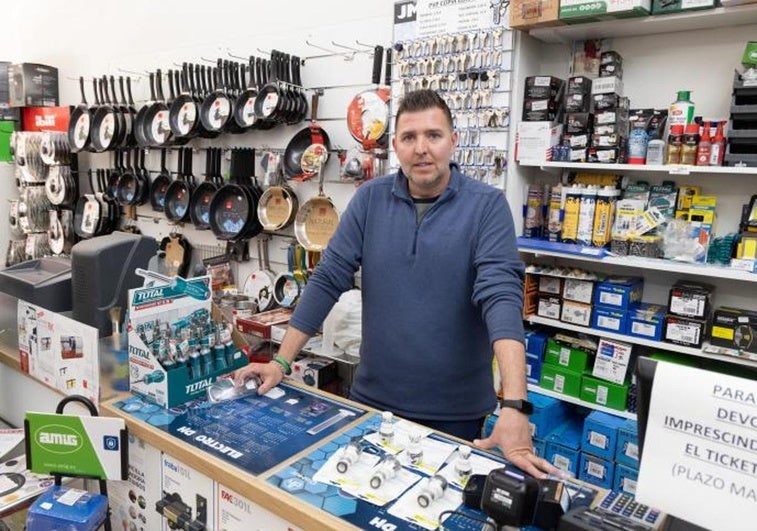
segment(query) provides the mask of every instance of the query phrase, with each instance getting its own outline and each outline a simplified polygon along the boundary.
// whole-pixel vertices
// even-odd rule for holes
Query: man
[[[393,146],[402,170],[370,181],[358,188],[295,310],[278,354],[270,364],[253,364],[237,372],[237,381],[254,372],[262,378],[261,394],[279,383],[307,339],[316,332],[341,293],[352,287],[355,272],[361,267],[363,310],[361,357],[351,390],[351,398],[381,410],[390,410],[402,417],[468,440],[477,438],[485,415],[494,409],[496,402],[492,381],[492,354],[498,359],[506,401],[491,437],[473,442],[483,449],[499,446],[512,463],[537,477],[556,469],[533,454],[526,407],[525,355],[523,346],[522,309],[523,263],[519,260],[512,217],[502,192],[463,175],[450,161],[457,141],[449,108],[433,90],[421,90],[406,94],[398,108]]]

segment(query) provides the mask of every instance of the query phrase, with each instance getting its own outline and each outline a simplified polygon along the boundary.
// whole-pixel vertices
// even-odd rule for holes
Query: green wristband
[[[284,369],[284,374],[288,376],[289,375],[291,375],[292,371],[290,364],[288,363],[286,359],[279,355],[277,355],[272,358],[272,361],[277,363],[283,367]]]

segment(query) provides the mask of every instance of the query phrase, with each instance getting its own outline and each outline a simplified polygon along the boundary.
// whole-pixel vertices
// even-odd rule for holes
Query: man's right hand
[[[252,363],[235,371],[233,376],[236,385],[243,385],[250,376],[257,375],[262,382],[257,389],[259,395],[263,395],[282,381],[284,376],[283,368],[279,363],[273,362],[267,363]]]

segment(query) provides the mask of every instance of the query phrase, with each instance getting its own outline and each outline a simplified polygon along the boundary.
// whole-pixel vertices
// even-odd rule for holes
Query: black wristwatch
[[[509,400],[504,399],[500,401],[500,407],[505,408],[510,408],[515,409],[521,412],[526,415],[531,415],[533,412],[533,404],[525,399]]]

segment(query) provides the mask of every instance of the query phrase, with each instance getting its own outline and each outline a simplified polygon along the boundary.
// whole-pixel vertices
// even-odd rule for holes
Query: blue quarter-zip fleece
[[[313,335],[341,294],[353,286],[355,272],[362,266],[362,297],[363,303],[361,359],[351,388],[352,398],[377,408],[412,418],[436,420],[468,420],[482,417],[494,408],[496,400],[492,382],[492,343],[499,339],[523,340],[522,312],[524,267],[518,255],[512,215],[503,193],[463,175],[452,163],[450,184],[418,224],[406,177],[400,172],[368,181],[358,188],[306,288],[290,322],[295,328]]]

